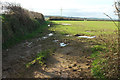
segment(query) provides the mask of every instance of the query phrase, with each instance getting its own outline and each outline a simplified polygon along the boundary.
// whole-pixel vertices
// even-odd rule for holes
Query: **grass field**
[[[83,33],[81,34],[92,35],[97,35],[95,36],[102,34],[113,34],[116,29],[117,31],[117,28],[112,21],[51,21],[58,24],[60,24],[64,23],[71,24],[71,26],[58,25],[54,28],[49,29],[51,30],[60,32],[64,34],[64,33],[73,34],[73,35],[76,34]],[[117,25],[117,22],[116,23]]]

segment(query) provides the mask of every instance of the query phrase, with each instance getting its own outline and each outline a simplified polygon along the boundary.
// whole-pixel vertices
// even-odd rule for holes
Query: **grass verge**
[[[47,21],[43,22],[42,25],[36,20],[37,21],[33,21],[40,27],[31,33],[25,33],[27,34],[22,36],[20,35],[15,35],[10,39],[6,42],[5,41],[2,45],[3,50],[4,49],[14,46],[16,44],[21,42],[25,40],[31,39],[39,35],[40,36],[42,36],[42,32],[44,32],[47,28],[49,26],[46,26],[50,23]]]
[[[105,52],[106,54],[105,50],[106,52],[106,47],[102,45],[94,45],[96,46],[92,46],[94,47],[90,49],[92,49],[92,53],[91,58],[95,58],[94,59],[92,63],[92,66],[91,71],[94,77],[97,78],[104,78],[102,79],[106,78],[104,76],[104,70],[102,70],[104,66],[103,63],[106,63],[107,60],[104,58],[103,57]],[[101,54],[101,52],[102,52],[102,53]]]

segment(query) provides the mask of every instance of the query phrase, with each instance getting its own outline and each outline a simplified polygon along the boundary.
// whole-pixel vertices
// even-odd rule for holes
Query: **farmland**
[[[10,64],[14,64],[15,61],[14,58],[10,58],[10,56],[12,57],[17,56],[16,58],[18,57],[19,64],[18,64],[11,66],[16,72],[11,73],[6,77],[27,78],[25,77],[32,78],[56,78],[54,77],[72,78],[116,78],[118,73],[117,71],[118,62],[117,64],[118,56],[118,47],[117,49],[118,44],[117,37],[118,39],[117,33],[118,35],[118,29],[114,24],[112,21],[50,21],[43,27],[46,27],[41,35],[38,30],[37,32],[38,32],[35,38],[24,41],[11,48],[4,51],[4,56],[8,55],[10,55],[3,59],[6,62],[2,65],[4,66],[5,64],[9,65]],[[96,36],[93,38],[81,38],[78,36],[87,36],[91,37],[92,36]],[[19,68],[19,67],[23,67],[22,70],[17,69]],[[13,63],[7,62],[6,60],[8,60],[12,62]],[[20,55],[23,58],[19,58]],[[65,44],[63,45],[61,47],[61,44]],[[118,23],[117,21],[116,24]],[[18,47],[17,49],[15,48]],[[16,53],[17,50],[17,55]],[[20,66],[18,67],[15,66]]]
[[[63,5],[63,1],[56,3],[52,3],[56,1],[50,1],[47,6],[43,6],[47,1],[41,2],[37,2],[38,4],[34,3],[36,6],[29,7],[26,9],[21,7],[21,5],[14,3],[10,3],[4,2],[2,7],[3,11],[1,16],[0,16],[2,24],[2,78],[7,78],[11,79],[16,78],[27,78],[50,79],[54,78],[55,80],[64,79],[84,79],[86,80],[95,78],[99,80],[109,80],[109,79],[113,80],[113,78],[116,80],[120,78],[118,69],[119,65],[119,52],[120,42],[119,44],[120,38],[120,28],[119,23],[115,17],[110,15],[105,14],[111,11],[109,7],[108,11],[104,5],[98,5],[99,7],[93,5],[92,4],[93,8],[88,5],[88,11],[86,7],[86,1],[84,5],[81,1],[73,6],[74,2],[66,6],[69,3],[64,3],[63,10],[62,7],[58,13],[57,8],[59,8],[58,3],[62,2]],[[116,14],[120,11],[116,9],[118,11],[112,11]],[[115,7],[117,6],[117,2],[114,3]],[[47,12],[45,11],[43,15],[43,10],[47,10]],[[47,19],[45,17],[48,13]],[[56,9],[52,9],[55,7],[56,6]],[[42,3],[43,5],[38,5]],[[28,11],[32,9],[32,11]],[[104,12],[104,14],[100,14]],[[61,15],[57,14],[61,13]],[[94,4],[97,5],[97,3]],[[99,2],[102,3],[104,2]],[[81,9],[86,9],[84,10]]]
[[[96,35],[106,34],[110,34],[115,33],[113,32],[117,30],[117,28],[112,21],[53,21],[53,23],[57,23],[60,24],[64,23],[71,24],[71,26],[67,26],[57,25],[58,26],[54,28],[53,26],[53,29],[51,27],[51,30],[53,30],[60,32],[64,33],[63,32],[70,34],[74,34],[72,35],[82,33],[83,34],[90,35],[94,35],[98,36]],[[118,24],[118,22],[115,23]]]

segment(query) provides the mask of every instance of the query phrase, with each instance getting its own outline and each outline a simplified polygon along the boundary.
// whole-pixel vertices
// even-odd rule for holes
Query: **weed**
[[[27,69],[28,68],[33,65],[37,63],[40,64],[41,64],[41,66],[45,64],[45,62],[48,57],[49,56],[51,56],[49,55],[55,51],[55,48],[50,48],[52,49],[49,49],[42,51],[36,55],[35,59],[32,61],[26,64]]]
[[[101,45],[96,45],[91,48],[92,51],[91,58],[95,58],[99,56],[102,50],[103,52],[104,50],[104,54],[106,50],[107,50],[105,46]]]
[[[38,62],[39,64],[43,65],[44,64],[44,60],[48,57],[49,53],[49,50],[44,50],[46,51],[42,51],[36,55],[36,58],[32,61],[26,64],[27,69],[28,68],[34,64]]]

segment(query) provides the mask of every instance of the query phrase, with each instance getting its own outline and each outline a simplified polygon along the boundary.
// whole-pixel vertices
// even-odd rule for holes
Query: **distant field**
[[[112,21],[52,21],[53,23],[62,24],[66,23],[67,24],[72,24],[70,25],[65,25],[67,26],[63,25],[56,25],[56,27],[54,27],[50,28],[50,30],[59,32],[64,34],[68,33],[66,34],[78,34],[93,35],[108,34],[112,34],[117,31],[117,27],[115,25]],[[118,23],[117,21],[116,24]]]

